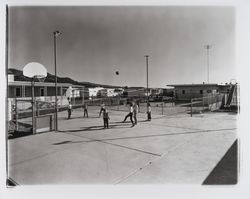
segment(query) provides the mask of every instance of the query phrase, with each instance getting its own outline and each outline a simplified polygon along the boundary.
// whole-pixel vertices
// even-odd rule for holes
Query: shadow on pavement
[[[13,139],[22,137],[32,135],[32,131],[31,130],[29,131],[16,131],[12,133],[9,133],[8,135],[8,139]]]
[[[19,185],[18,183],[13,180],[13,179],[9,177],[9,178],[6,179],[6,185],[9,187],[13,187]]]
[[[63,144],[76,143],[86,143],[96,141],[113,141],[117,140],[134,139],[147,138],[164,136],[181,135],[196,134],[203,133],[220,132],[224,131],[225,130],[232,130],[230,129],[218,129],[214,130],[204,130],[192,131],[180,133],[174,133],[156,134],[148,135],[136,136],[118,137],[102,139],[94,138],[96,139],[85,137],[83,135],[83,137],[83,138],[92,139],[88,141],[65,141],[58,143],[52,144],[55,145]],[[66,132],[64,133],[71,132],[75,132],[84,131],[77,129],[79,130],[63,131],[58,131],[61,132]],[[82,137],[82,136],[78,135],[78,136]],[[103,127],[102,129],[99,130],[103,130]],[[131,127],[126,127],[129,128]]]
[[[86,117],[80,116],[72,117],[69,119],[68,118],[67,116],[63,116],[65,117],[60,117],[60,119],[69,120],[78,119],[84,119],[97,118],[102,118],[98,116],[92,116]]]
[[[62,130],[57,131],[59,132],[75,132],[90,131],[104,130],[105,128],[104,129],[103,125],[99,126],[97,126],[83,127],[79,129],[74,129]],[[130,128],[130,125],[125,124],[120,122],[117,122],[121,124],[120,125],[112,123],[109,124],[109,129],[118,128]]]
[[[236,140],[229,149],[223,157],[212,171],[208,176],[203,183],[203,185],[233,185],[237,184],[238,178],[238,141]]]

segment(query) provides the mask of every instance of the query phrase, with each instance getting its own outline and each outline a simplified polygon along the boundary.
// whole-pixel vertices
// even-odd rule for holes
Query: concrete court
[[[138,125],[132,128],[130,122],[120,123],[126,114],[126,112],[116,111],[110,111],[110,129],[103,129],[103,119],[98,117],[98,110],[90,107],[89,114],[89,118],[82,118],[83,113],[82,109],[74,110],[72,114],[72,119],[66,120],[67,112],[63,112],[59,113],[59,132],[51,132],[13,139],[8,141],[9,151],[9,176],[20,185],[29,184],[129,184],[153,184],[157,183],[172,184],[201,184],[213,169],[236,139],[237,126],[236,125],[237,115],[230,113],[214,113],[198,114],[193,117],[185,113],[167,116],[157,115],[152,114],[152,122],[145,122],[146,114],[138,114]]]

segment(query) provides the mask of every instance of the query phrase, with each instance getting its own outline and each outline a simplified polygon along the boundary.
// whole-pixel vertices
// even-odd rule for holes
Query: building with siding
[[[220,85],[216,84],[181,84],[177,85],[167,85],[173,87],[174,87],[174,95],[177,101],[178,100],[190,100],[193,98],[198,98],[210,96],[214,94],[225,93],[229,93],[231,86],[231,84]]]
[[[57,83],[57,87],[58,105],[62,106],[67,104],[68,102],[68,98],[77,98],[82,100],[82,101],[87,97],[88,99],[88,90],[86,90],[84,86],[78,85],[73,85],[69,83]],[[16,99],[23,100],[21,99],[27,100],[31,99],[32,95],[32,89],[31,82],[29,81],[14,81],[14,75],[9,73],[8,78],[8,88],[7,92],[8,100],[11,100]],[[36,99],[36,100],[43,101],[51,102],[55,101],[55,83],[47,82],[35,82],[34,85],[34,95]],[[71,93],[69,95],[69,89]]]

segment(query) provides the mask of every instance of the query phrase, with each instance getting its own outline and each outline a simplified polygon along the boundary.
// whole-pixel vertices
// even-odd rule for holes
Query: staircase
[[[227,101],[225,105],[226,109],[228,107],[230,107],[233,97],[236,86],[237,85],[232,85],[229,93]]]

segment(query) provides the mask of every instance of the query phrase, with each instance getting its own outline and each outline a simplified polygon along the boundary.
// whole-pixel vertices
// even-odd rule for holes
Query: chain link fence
[[[188,106],[190,106],[190,114],[192,118],[193,114],[197,114],[202,113],[206,111],[214,111],[218,110],[224,106],[224,102],[225,94],[212,94],[206,97],[198,98],[193,98]]]

